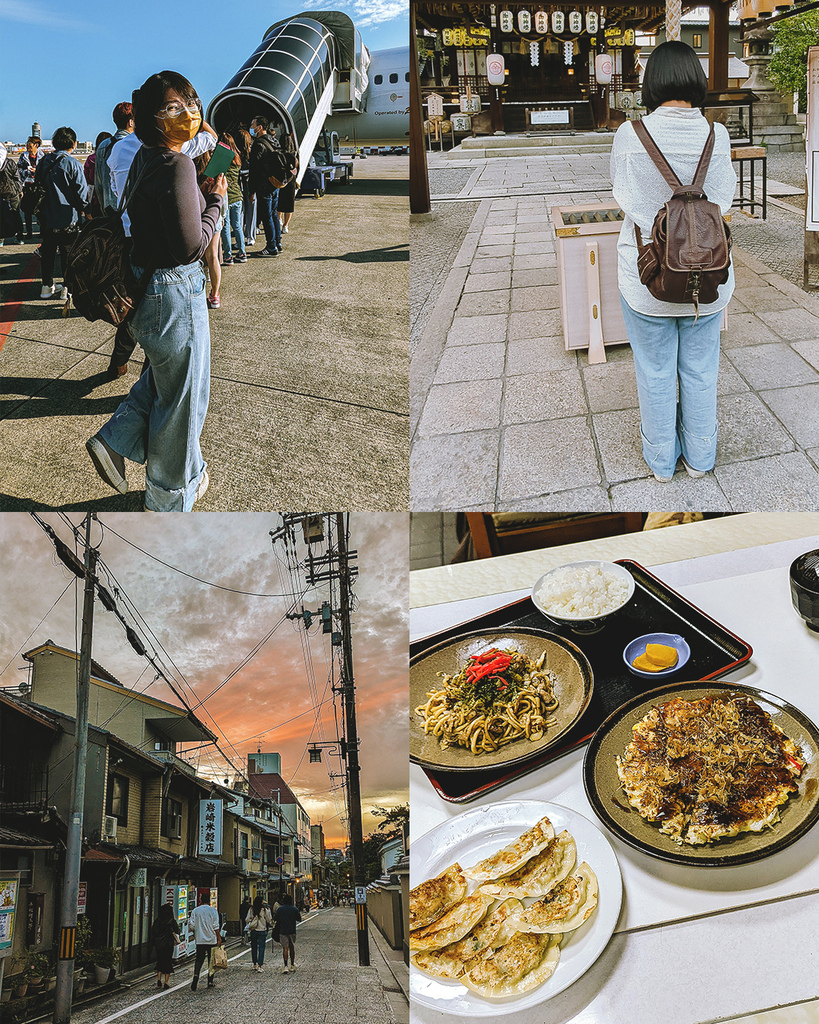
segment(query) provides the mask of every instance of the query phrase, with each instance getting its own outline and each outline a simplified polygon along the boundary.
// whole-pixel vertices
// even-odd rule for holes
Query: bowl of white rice
[[[604,626],[606,618],[627,604],[635,590],[634,578],[624,567],[611,562],[595,560],[585,560],[566,564],[550,570],[538,579],[532,590],[532,601],[542,614],[556,623],[569,625],[574,631],[585,633],[595,632]]]

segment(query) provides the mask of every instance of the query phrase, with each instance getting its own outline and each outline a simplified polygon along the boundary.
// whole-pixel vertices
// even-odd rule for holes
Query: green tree
[[[802,108],[807,89],[806,74],[807,51],[809,47],[819,45],[819,11],[810,11],[776,23],[771,27],[775,35],[774,39],[775,51],[768,69],[769,77],[779,92],[784,94],[797,93],[800,97],[800,110]]]

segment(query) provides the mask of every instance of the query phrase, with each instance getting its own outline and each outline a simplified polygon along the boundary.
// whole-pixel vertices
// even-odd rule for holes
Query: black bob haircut
[[[702,108],[705,102],[708,86],[707,78],[695,51],[687,44],[680,41],[668,41],[657,47],[650,55],[647,63],[642,86],[642,102],[650,112],[670,100],[689,102],[693,108]]]
[[[59,128],[55,131],[52,139],[52,143],[55,150],[68,150],[75,146],[77,139],[76,134],[72,128],[63,126]]]
[[[155,115],[168,104],[164,97],[168,89],[173,89],[189,102],[199,98],[192,84],[183,76],[175,72],[166,70],[150,76],[134,94],[133,101],[134,134],[147,146],[161,146],[165,144],[165,137],[161,131]]]

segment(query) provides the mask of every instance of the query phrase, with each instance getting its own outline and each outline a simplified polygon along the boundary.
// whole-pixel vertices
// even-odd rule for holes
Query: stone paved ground
[[[263,973],[252,972],[249,947],[242,951],[238,945],[229,948],[229,969],[216,975],[214,990],[207,990],[204,970],[196,993],[190,991],[191,965],[181,967],[173,977],[171,990],[157,994],[154,976],[128,989],[120,989],[109,998],[72,1014],[72,1024],[102,1024],[116,1019],[126,1024],[247,1024],[274,1021],[289,1024],[392,1024],[397,1020],[375,962],[379,955],[371,936],[371,967],[358,967],[355,914],[351,907],[311,913],[298,930],[295,973],[282,974],[281,946],[274,945],[272,955],[269,940]]]
[[[461,202],[438,201],[431,221],[413,226],[412,505],[414,509],[554,510],[695,509],[714,511],[816,508],[819,491],[819,300],[773,270],[771,263],[793,260],[801,230],[799,215],[773,206],[768,223],[735,215],[737,289],[725,334],[719,388],[720,441],[715,471],[697,482],[679,472],[670,484],[657,484],[643,461],[638,443],[639,411],[629,347],[609,347],[606,365],[589,366],[585,354],[564,351],[550,206],[610,199],[606,153],[449,162],[435,155],[430,162],[433,185],[441,169],[440,187],[453,188],[471,171],[458,196],[481,204],[468,226],[461,212],[457,234],[464,239],[453,261],[436,246],[436,226]],[[798,185],[799,155],[771,158],[768,176]]]

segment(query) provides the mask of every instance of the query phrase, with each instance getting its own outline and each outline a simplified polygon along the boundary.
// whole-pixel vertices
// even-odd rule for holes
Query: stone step
[[[463,150],[476,149],[487,150],[514,147],[523,149],[558,148],[569,146],[572,150],[603,145],[610,147],[614,137],[614,132],[580,132],[574,133],[560,132],[562,133],[529,135],[519,134],[509,134],[502,136],[484,136],[463,138],[461,145]]]

